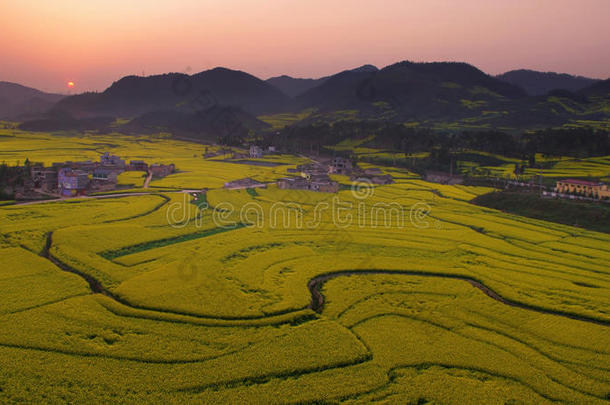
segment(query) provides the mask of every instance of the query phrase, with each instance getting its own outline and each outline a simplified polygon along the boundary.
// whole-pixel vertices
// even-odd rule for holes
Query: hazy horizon
[[[458,61],[472,64],[485,72],[493,75],[516,69],[548,71],[605,79],[610,75],[610,28],[606,22],[610,9],[610,2],[603,0],[547,0],[496,2],[465,0],[457,4],[449,0],[413,1],[386,0],[383,8],[364,1],[313,1],[275,0],[261,3],[250,0],[229,0],[221,2],[186,0],[178,4],[167,1],[92,1],[63,0],[55,2],[22,2],[8,0],[3,2],[0,20],[6,34],[0,37],[3,60],[0,70],[0,81],[9,81],[51,92],[67,93],[69,80],[76,83],[71,93],[102,90],[125,75],[151,75],[170,72],[194,73],[220,66],[247,72],[263,79],[284,74],[296,77],[317,78],[366,64],[373,64],[380,68],[401,61]]]

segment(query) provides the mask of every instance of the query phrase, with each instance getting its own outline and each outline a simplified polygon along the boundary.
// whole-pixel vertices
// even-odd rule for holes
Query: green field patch
[[[497,209],[514,214],[568,225],[577,226],[600,232],[610,233],[610,205],[602,203],[573,201],[562,199],[541,198],[537,195],[529,193],[503,192],[495,192],[477,197],[473,202],[478,205]]]
[[[197,206],[198,208],[203,209],[208,208],[209,206],[207,199],[207,194],[203,192],[199,193],[198,193],[196,198],[191,201],[191,203]]]
[[[120,257],[153,249],[159,248],[175,244],[202,238],[229,231],[245,227],[247,225],[240,223],[233,226],[215,228],[198,232],[147,242],[129,246],[118,249],[101,252],[99,255],[108,260],[113,260]]]
[[[300,190],[283,190],[274,185],[254,190],[227,190],[224,183],[248,176],[269,184],[286,174],[286,168],[306,162],[301,156],[275,154],[252,160],[285,164],[274,167],[223,162],[230,154],[204,158],[220,146],[193,144],[165,138],[95,134],[28,134],[15,131],[15,136],[0,137],[0,155],[8,162],[98,159],[107,150],[126,159],[175,164],[182,171],[152,184],[165,189],[209,191],[196,197],[183,192],[167,193],[168,202],[155,194],[0,207],[0,391],[0,403],[143,403],[480,403],[499,404],[538,403],[607,403],[610,391],[610,281],[609,277],[610,235],[578,227],[540,220],[469,203],[473,198],[491,192],[491,188],[429,183],[407,169],[388,166],[426,157],[427,153],[404,155],[385,146],[375,149],[372,134],[353,135],[337,146],[361,157],[384,159],[383,172],[393,175],[395,184],[376,186],[365,200],[346,189],[332,195]],[[537,155],[536,160],[550,184],[554,175],[581,177],[609,173],[610,157],[581,158]],[[460,168],[488,170],[503,177],[525,162],[519,155],[508,156],[461,149]],[[226,202],[238,208],[255,201],[262,208],[261,223],[217,229],[207,205],[220,207]],[[397,224],[395,212],[386,227],[385,215],[370,209],[396,203],[404,212],[404,224]],[[160,203],[184,208],[182,227],[172,227]],[[283,213],[270,210],[277,203],[300,205]],[[337,216],[332,205],[334,197],[341,199],[342,212]],[[506,206],[528,205],[521,196]],[[235,223],[242,221],[227,210],[227,219]],[[526,174],[537,175],[541,169],[528,167]],[[332,176],[347,185],[348,176]],[[304,216],[298,227],[296,213]],[[329,208],[316,211],[325,202]]]

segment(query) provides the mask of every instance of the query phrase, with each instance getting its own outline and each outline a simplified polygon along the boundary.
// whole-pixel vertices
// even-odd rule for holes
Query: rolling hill
[[[518,86],[524,89],[530,95],[543,95],[548,93],[553,90],[560,89],[575,92],[593,84],[598,81],[597,79],[552,72],[542,72],[523,69],[506,72],[495,77],[501,80]]]
[[[117,81],[102,93],[86,93],[61,99],[47,114],[29,117],[36,120],[34,127],[83,129],[102,122],[106,125],[109,118],[141,118],[145,128],[161,126],[171,132],[198,129],[205,133],[212,131],[207,118],[200,116],[202,111],[229,111],[231,120],[238,120],[247,130],[265,130],[265,125],[253,117],[258,117],[267,122],[311,123],[319,121],[328,122],[351,119],[402,122],[445,130],[510,129],[530,129],[568,125],[590,125],[600,128],[608,128],[609,81],[596,81],[580,90],[556,89],[542,95],[530,95],[521,87],[485,73],[470,64],[453,62],[419,63],[404,61],[380,69],[367,65],[318,79],[298,79],[282,76],[264,81],[244,72],[221,68],[217,68],[192,75],[173,73],[146,77],[128,76]]]
[[[267,79],[267,82],[274,86],[290,97],[296,97],[324,83],[331,76],[327,76],[316,79],[306,78],[296,78],[285,75],[274,77]],[[375,72],[379,70],[377,67],[367,64],[351,70],[346,70],[349,72]]]
[[[610,98],[610,78],[605,80],[601,80],[594,83],[589,86],[582,89],[579,93],[588,96],[602,96],[606,98]]]
[[[19,120],[37,115],[45,112],[65,96],[58,94],[51,94],[18,84],[9,82],[0,82],[0,119],[11,120]]]
[[[259,114],[289,110],[291,106],[291,99],[269,84],[247,73],[223,68],[216,68],[193,75],[174,73],[145,77],[127,76],[114,83],[102,93],[87,93],[66,98],[56,105],[55,109],[65,111],[76,117],[106,116],[135,117],[152,111],[171,110],[186,112],[193,112],[213,107],[217,105],[238,107],[251,114]]]
[[[222,106],[215,106],[208,109],[190,113],[172,110],[148,112],[134,119],[120,128],[121,132],[142,133],[154,133],[170,131],[175,134],[214,141],[219,139],[238,138],[246,136],[249,130],[263,130],[269,126],[236,107]]]
[[[296,78],[285,75],[273,77],[266,80],[266,82],[277,88],[290,97],[295,97],[319,85],[325,81],[327,77],[317,79],[305,78]]]
[[[398,119],[411,119],[467,116],[474,109],[488,104],[523,98],[527,94],[518,87],[501,81],[484,73],[473,66],[463,63],[416,63],[405,61],[384,68],[378,71],[346,71],[333,76],[319,86],[308,91],[297,98],[302,108],[316,107],[326,111],[355,109],[367,115],[379,115],[380,109],[392,109]]]

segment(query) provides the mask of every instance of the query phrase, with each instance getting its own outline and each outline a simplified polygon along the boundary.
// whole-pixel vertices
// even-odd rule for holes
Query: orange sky
[[[73,81],[77,84],[72,91],[102,90],[122,76],[130,74],[154,74],[172,71],[192,73],[218,66],[243,70],[263,78],[285,73],[298,77],[317,77],[368,63],[381,67],[402,60],[427,61],[453,60],[470,62],[488,73],[494,74],[517,68],[557,71],[603,78],[610,76],[610,0],[229,0],[0,0],[0,80],[17,82],[49,91],[68,92],[66,82]]]

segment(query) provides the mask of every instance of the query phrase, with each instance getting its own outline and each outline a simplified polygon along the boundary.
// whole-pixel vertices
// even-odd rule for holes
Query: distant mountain
[[[111,126],[116,118],[101,116],[76,119],[66,112],[60,111],[51,111],[35,118],[24,122],[19,125],[19,128],[26,131],[39,131],[43,132],[64,131],[69,131],[73,130],[80,131],[92,131],[107,132],[111,130]]]
[[[74,130],[81,131],[96,131],[100,133],[117,132],[132,134],[140,134],[168,132],[178,136],[187,136],[191,138],[203,139],[214,142],[221,140],[236,140],[240,143],[252,130],[257,131],[267,129],[269,125],[248,114],[239,108],[235,107],[217,105],[204,110],[189,112],[170,110],[159,110],[147,112],[124,123],[119,123],[114,117],[104,116],[75,118],[63,110],[54,110],[36,119],[26,121],[19,125],[20,129],[31,131],[41,131],[45,132]]]
[[[41,130],[87,129],[102,131],[109,129],[130,132],[165,131],[175,133],[187,133],[208,139],[239,138],[248,133],[266,130],[268,126],[254,117],[288,112],[299,113],[306,109],[308,114],[294,114],[296,121],[289,120],[293,125],[346,120],[367,120],[399,122],[449,130],[502,128],[507,129],[553,127],[586,122],[603,127],[608,120],[607,106],[610,99],[610,80],[594,81],[578,90],[553,89],[541,95],[530,96],[519,86],[486,74],[472,65],[455,62],[419,63],[404,61],[380,69],[367,65],[318,79],[298,79],[282,76],[264,81],[244,72],[218,68],[191,75],[172,73],[147,77],[130,76],[122,78],[100,93],[87,93],[63,98],[47,113],[25,122],[22,127]],[[129,124],[119,125],[115,117],[131,118]]]
[[[55,109],[65,111],[76,117],[108,116],[125,117],[136,117],[151,111],[170,110],[187,113],[210,108],[216,106],[230,106],[237,107],[253,115],[291,110],[292,104],[291,99],[273,86],[247,73],[223,68],[216,68],[193,75],[174,73],[144,77],[127,76],[114,83],[102,93],[89,93],[68,97],[56,104]]]
[[[522,98],[527,95],[521,88],[497,79],[466,63],[443,62],[427,63],[417,63],[405,61],[391,65],[377,71],[367,70],[345,71],[331,77],[318,86],[298,96],[297,100],[302,108],[316,107],[323,111],[344,110],[357,110],[362,114],[374,116],[385,110],[391,110],[398,119],[413,119],[446,117],[451,118],[470,115],[473,110],[508,100]]]
[[[167,131],[180,135],[188,135],[196,138],[216,141],[221,138],[242,138],[248,135],[250,130],[263,130],[270,126],[236,107],[215,106],[208,109],[191,113],[172,110],[148,112],[134,119],[122,126],[119,130],[123,132],[144,133],[155,133]]]
[[[40,114],[45,112],[65,96],[57,94],[46,93],[32,88],[9,82],[0,82],[0,119],[11,120],[20,120]]]
[[[600,80],[580,90],[578,94],[582,94],[586,96],[601,96],[610,99],[610,78],[605,80]]]
[[[549,93],[550,91],[559,89],[574,92],[578,91],[598,81],[598,80],[580,76],[550,72],[544,72],[523,69],[506,72],[495,77],[501,80],[518,86],[524,89],[530,95],[543,95]]]
[[[287,95],[293,98],[305,92],[306,91],[319,85],[327,79],[326,77],[318,79],[300,78],[295,78],[285,75],[273,77],[266,80],[266,82],[272,85]]]
[[[305,78],[295,78],[285,75],[274,77],[266,80],[266,81],[280,90],[285,94],[291,97],[295,97],[311,89],[320,85],[331,76],[328,76],[317,79]],[[349,70],[348,71],[357,73],[378,71],[379,69],[372,65],[368,64],[357,68]]]
[[[370,64],[366,64],[359,67],[347,71],[359,73],[368,72],[376,72],[380,70],[375,66]]]

